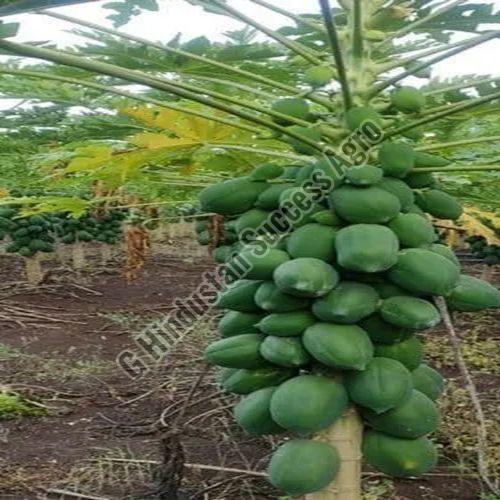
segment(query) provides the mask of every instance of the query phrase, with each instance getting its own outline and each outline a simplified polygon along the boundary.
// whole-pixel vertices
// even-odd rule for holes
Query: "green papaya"
[[[376,430],[391,436],[413,439],[426,435],[435,431],[439,422],[439,413],[433,401],[424,394],[417,390],[413,390],[410,397],[399,405],[381,414],[375,412],[370,410],[362,410],[362,417]]]
[[[421,364],[423,356],[423,346],[419,339],[415,336],[412,336],[400,342],[391,345],[383,344],[375,344],[375,356],[377,357],[390,358],[398,361],[406,367],[409,371],[416,369]]]
[[[333,69],[329,66],[314,66],[305,70],[305,82],[312,86],[314,88],[319,88],[324,86],[330,83],[334,77],[334,73]]]
[[[414,193],[410,187],[404,182],[402,180],[391,177],[384,177],[381,182],[378,183],[376,187],[385,191],[389,193],[398,198],[401,208],[401,212],[408,212],[414,203],[415,199]]]
[[[284,173],[284,168],[280,165],[270,163],[266,163],[257,166],[250,174],[249,177],[251,180],[258,181],[264,181],[276,178],[280,176]]]
[[[398,343],[410,337],[414,332],[410,330],[395,326],[383,320],[379,314],[376,313],[364,319],[360,322],[360,326],[366,331],[373,342],[383,344],[393,344]]]
[[[425,95],[419,90],[413,87],[407,86],[403,86],[391,93],[391,103],[395,108],[404,113],[418,113],[425,107],[426,103]]]
[[[258,312],[259,308],[255,302],[254,297],[262,282],[250,280],[239,280],[228,287],[223,291],[219,293],[216,304],[219,309],[228,309],[243,312]]]
[[[417,214],[407,213],[401,213],[389,222],[388,227],[395,233],[399,240],[401,245],[405,247],[419,247],[433,243],[438,237],[433,225],[428,220]]]
[[[300,136],[309,141],[312,141],[319,144],[322,140],[322,134],[318,129],[309,128],[298,126],[292,126],[288,127],[288,131]],[[311,155],[316,154],[318,150],[314,147],[299,139],[292,136],[287,135],[286,140],[293,148],[296,152],[302,154],[307,155]]]
[[[451,162],[445,158],[436,155],[423,152],[418,152],[418,150],[415,154],[415,165],[417,168],[422,167],[442,167],[447,166],[451,164]]]
[[[307,120],[310,113],[309,103],[305,100],[300,98],[285,98],[275,101],[272,105],[272,110],[278,113],[291,116],[291,117],[303,120]],[[273,120],[281,125],[289,125],[293,123],[286,119],[286,117],[273,117]]]
[[[330,378],[316,375],[301,375],[285,382],[278,387],[271,400],[270,409],[273,420],[286,429],[302,434],[313,432],[326,428],[340,418],[348,406],[348,397],[343,385]]]
[[[260,353],[260,347],[264,337],[258,334],[241,334],[216,341],[210,344],[205,350],[205,359],[210,363],[229,368],[250,369],[261,367],[266,364],[265,360]]]
[[[461,204],[452,196],[440,190],[434,189],[428,189],[419,193],[416,198],[416,203],[423,211],[428,213],[437,218],[454,220],[459,219],[463,211]]]
[[[25,246],[23,247],[22,247],[18,250],[18,254],[22,256],[22,257],[26,257],[28,258],[33,256],[37,252]]]
[[[312,310],[315,316],[323,321],[344,324],[352,324],[374,313],[378,307],[379,297],[374,288],[366,284],[354,282],[343,281],[327,295],[313,302]]]
[[[333,267],[321,260],[313,258],[297,258],[281,264],[274,272],[274,280],[276,285],[282,292],[299,297],[320,297],[326,294],[336,286],[339,280],[339,276],[337,272]]]
[[[199,200],[201,205],[201,209],[205,212],[212,212],[224,215],[234,215],[239,214],[251,209],[257,200],[260,194],[268,188],[268,184],[263,182],[253,182],[246,177],[242,177],[218,183],[205,188],[199,195]]]
[[[488,308],[496,308],[500,307],[500,290],[484,280],[470,276],[465,275],[461,275],[457,284],[451,291],[446,298],[447,303],[451,309],[459,311],[476,311]]]
[[[212,241],[212,234],[208,231],[203,231],[197,235],[197,241],[199,245],[205,246],[209,245]],[[77,240],[76,236],[74,236],[75,241]],[[106,239],[110,238],[106,235]]]
[[[311,326],[317,322],[316,318],[309,311],[294,311],[290,312],[269,314],[262,319],[257,325],[261,332],[268,335],[283,337],[290,337],[299,336],[310,326]]]
[[[269,312],[280,313],[306,309],[309,307],[309,300],[303,297],[292,296],[280,290],[273,281],[272,281],[262,283],[256,292],[254,299],[256,304],[262,309]]]
[[[270,248],[262,255],[251,247],[247,247],[227,262],[226,269],[230,276],[235,276],[239,278],[245,278],[255,280],[268,280],[272,279],[274,270],[282,264],[290,260],[290,257],[286,251]]]
[[[340,468],[340,458],[336,449],[325,443],[317,441],[301,439],[294,439],[281,445],[272,456],[268,469],[269,481],[276,487],[284,491],[289,496],[300,496],[318,491],[330,484],[336,476]]]
[[[297,258],[308,257],[322,260],[328,262],[332,261],[335,256],[335,243],[336,231],[328,226],[312,223],[303,226],[294,231],[287,240],[287,252],[293,258]]]
[[[414,152],[412,147],[405,143],[399,142],[384,142],[379,150],[378,157],[381,167],[381,168],[386,176],[401,178],[405,177],[415,166]]]
[[[409,292],[387,281],[383,281],[379,283],[373,283],[372,286],[379,295],[381,299],[387,299],[391,297],[409,295]]]
[[[404,249],[400,253],[396,264],[389,270],[388,275],[389,279],[397,285],[419,295],[448,295],[457,284],[459,279],[460,273],[458,268],[448,259],[434,252],[427,250],[418,248]]]
[[[437,400],[444,390],[445,384],[444,380],[441,374],[426,364],[421,364],[411,372],[412,380],[414,389],[415,389],[423,393],[432,400]]]
[[[379,312],[384,320],[399,327],[417,331],[432,328],[441,322],[441,317],[439,312],[433,304],[425,300],[416,297],[408,296],[394,296],[383,301]]]
[[[267,387],[251,393],[243,399],[234,407],[233,412],[236,421],[243,429],[246,433],[254,436],[258,436],[278,434],[286,431],[272,420],[270,409],[270,401],[276,389],[275,387]]]
[[[386,223],[395,217],[401,209],[401,204],[398,198],[386,190],[380,188],[379,186],[361,187],[346,185],[334,190],[329,197],[331,206],[341,218],[352,223]]]
[[[410,397],[412,389],[412,383],[410,373],[405,366],[396,360],[382,357],[375,357],[366,367],[363,371],[349,373],[345,378],[345,386],[350,399],[362,407],[367,408],[379,414],[396,407],[405,401]]]
[[[317,212],[312,215],[313,221],[319,224],[328,226],[337,227],[344,225],[342,221],[338,216],[333,210],[323,210],[318,212]]]
[[[236,221],[235,225],[236,233],[239,234],[246,229],[252,229],[256,230],[259,228],[268,220],[270,213],[267,211],[259,209],[251,209],[240,216]]]
[[[212,256],[215,262],[222,264],[226,262],[231,256],[232,254],[232,250],[231,246],[224,245],[214,249]]]
[[[358,166],[354,166],[346,170],[345,176],[349,183],[358,186],[371,186],[376,184],[381,181],[384,174],[383,170],[377,167],[370,165],[362,165]]]
[[[260,353],[263,358],[272,363],[279,366],[290,367],[300,367],[306,365],[312,359],[302,345],[300,339],[292,337],[266,336],[260,346]]]
[[[404,182],[406,182],[410,188],[415,189],[419,189],[431,186],[435,184],[435,180],[433,174],[429,172],[414,172],[416,171],[410,173],[404,178]]]
[[[360,127],[364,122],[369,121],[381,127],[382,125],[382,116],[374,109],[370,107],[351,107],[345,115],[345,119],[347,126],[349,130],[354,131]]]
[[[337,254],[337,261],[339,265],[348,270],[357,271],[367,273],[374,273],[384,271],[392,267],[398,261],[398,256],[399,242],[394,232],[390,229],[384,226],[372,224],[357,224],[343,228],[337,232],[335,243]]]
[[[264,315],[260,313],[254,313],[234,311],[228,311],[221,319],[218,325],[219,331],[222,337],[231,337],[237,335],[251,333],[255,334],[260,332],[257,325],[262,319]]]
[[[373,346],[367,333],[363,329],[356,325],[341,325],[326,323],[318,323],[306,329],[303,335],[303,343],[305,348],[314,358],[327,366],[344,370],[364,370],[373,357]]]
[[[280,198],[283,192],[295,186],[290,183],[277,183],[275,184],[270,184],[268,188],[260,194],[255,204],[255,206],[261,209],[268,210],[274,210],[279,208],[280,202]]]
[[[245,369],[227,369],[220,383],[222,388],[228,392],[238,394],[248,394],[260,389],[267,387],[276,386],[288,379],[292,377],[296,374],[296,370],[279,367],[264,367],[253,370]]]
[[[432,244],[421,247],[430,251],[438,254],[446,258],[452,262],[460,269],[461,265],[459,260],[456,256],[453,250],[449,247],[445,245],[437,243]]]
[[[209,221],[205,220],[197,220],[195,224],[195,232],[198,234],[208,230],[210,225]]]
[[[364,436],[362,449],[364,457],[368,464],[372,466],[376,469],[390,476],[403,478],[420,476],[432,469],[436,466],[438,457],[437,452],[432,442],[427,438],[423,437],[415,439],[408,439],[398,438],[375,431],[368,431]]]
[[[296,165],[292,165],[288,166],[284,166],[284,173],[278,178],[289,181],[294,181],[298,173],[301,169],[303,167]]]

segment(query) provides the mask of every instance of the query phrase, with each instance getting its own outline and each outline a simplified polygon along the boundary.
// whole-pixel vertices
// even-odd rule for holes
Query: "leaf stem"
[[[496,77],[492,77],[474,81],[472,81],[465,83],[460,83],[446,87],[425,91],[423,92],[427,95],[433,95],[455,90],[460,90],[462,89],[474,87],[478,85],[491,83],[498,82],[500,85],[500,76]]]
[[[331,47],[334,57],[338,74],[341,87],[345,111],[349,110],[352,106],[352,99],[347,76],[346,70],[337,32],[331,11],[329,0],[319,0],[320,5],[323,18],[328,34]]]
[[[362,9],[361,0],[353,0],[353,32],[352,45],[353,57],[358,60],[362,60],[364,53],[363,40]]]
[[[278,157],[294,161],[312,163],[311,157],[296,155],[291,153],[285,152],[281,152],[277,150],[271,150],[259,148],[248,147],[240,145],[224,144],[210,144],[208,142],[205,146],[209,147],[225,149],[230,150],[242,151],[251,153]]]
[[[471,171],[496,171],[500,170],[500,165],[455,165],[457,166],[437,167],[419,167],[413,171],[418,173],[423,172],[431,172],[440,173],[464,171],[468,172]]]
[[[490,136],[486,137],[483,137],[472,139],[461,140],[444,143],[438,143],[421,146],[413,149],[419,151],[427,151],[438,150],[455,147],[485,142],[491,142],[500,141],[500,136]]]

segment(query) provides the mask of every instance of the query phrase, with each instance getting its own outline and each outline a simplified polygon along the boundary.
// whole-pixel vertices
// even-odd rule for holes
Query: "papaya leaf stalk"
[[[420,151],[427,151],[438,150],[456,147],[461,147],[461,146],[474,144],[486,142],[493,142],[500,141],[500,135],[498,136],[494,136],[482,137],[470,139],[454,141],[449,142],[445,143],[437,143],[416,147],[415,150]]]
[[[358,60],[362,60],[364,53],[363,35],[362,14],[362,7],[361,0],[353,0],[353,30],[352,47],[353,57]]]

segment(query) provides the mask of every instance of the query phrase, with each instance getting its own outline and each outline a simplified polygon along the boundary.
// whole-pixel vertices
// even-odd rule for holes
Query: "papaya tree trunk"
[[[315,439],[321,441],[328,443],[337,449],[341,458],[341,465],[340,470],[335,480],[326,488],[318,492],[306,495],[304,500],[361,500],[362,496],[361,489],[361,449],[363,426],[360,418],[358,414],[354,409],[350,409],[331,427],[316,435]]]
[[[44,275],[41,264],[40,255],[36,254],[34,257],[25,258],[25,266],[26,278],[29,284],[36,285],[40,284],[43,280]]]
[[[72,247],[72,253],[73,267],[78,270],[84,268],[86,264],[85,254],[85,250],[84,246],[82,242],[75,242]]]

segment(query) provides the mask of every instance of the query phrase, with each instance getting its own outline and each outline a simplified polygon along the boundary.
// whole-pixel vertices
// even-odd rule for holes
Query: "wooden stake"
[[[325,442],[336,448],[340,455],[341,459],[341,465],[339,473],[334,481],[322,491],[310,494],[305,496],[305,500],[361,500],[362,496],[361,489],[361,449],[363,425],[359,416],[354,409],[349,409],[343,417],[332,426],[319,434],[314,439]]]
[[[32,257],[25,258],[25,266],[26,276],[28,283],[32,285],[36,285],[40,284],[43,280],[44,274],[42,270],[39,253]]]
[[[86,264],[85,254],[85,250],[84,246],[82,242],[76,241],[72,247],[72,251],[73,265],[75,269],[83,269]]]

